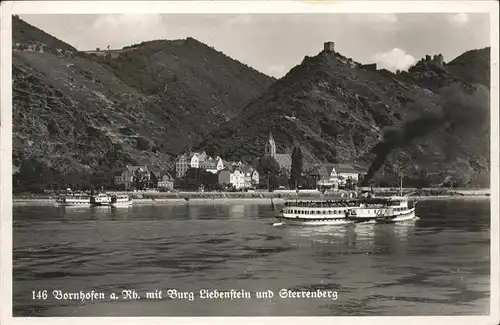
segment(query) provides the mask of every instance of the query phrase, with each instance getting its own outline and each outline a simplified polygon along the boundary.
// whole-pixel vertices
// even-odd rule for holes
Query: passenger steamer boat
[[[87,206],[91,207],[91,198],[89,195],[83,194],[74,194],[72,195],[68,195],[60,196],[53,201],[54,205],[59,206],[83,206],[83,207]]]
[[[124,207],[132,206],[133,202],[128,195],[112,195],[105,193],[101,193],[96,195],[78,194],[62,195],[57,198],[53,202],[55,206],[80,206],[84,207],[97,206]]]
[[[284,208],[281,213],[277,218],[284,224],[297,225],[320,225],[343,224],[367,222],[384,223],[401,221],[414,219],[416,217],[415,212],[416,202],[404,196],[395,196],[386,198],[371,198],[349,199],[322,201],[308,201],[286,202]]]

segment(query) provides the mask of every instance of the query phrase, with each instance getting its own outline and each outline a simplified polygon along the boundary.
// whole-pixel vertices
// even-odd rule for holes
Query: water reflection
[[[408,237],[413,236],[415,226],[415,222],[410,221],[399,224],[360,224],[338,225],[310,226],[285,226],[277,227],[282,230],[283,238],[289,244],[298,246],[309,245],[336,245],[340,244],[347,248],[368,249],[372,249],[376,248],[380,253],[389,253],[395,250],[404,249],[408,241]]]
[[[231,218],[241,218],[245,216],[245,205],[241,204],[231,204],[229,210],[229,214]]]

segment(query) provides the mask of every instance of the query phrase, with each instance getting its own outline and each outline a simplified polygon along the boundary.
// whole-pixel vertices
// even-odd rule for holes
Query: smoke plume
[[[453,84],[453,85],[443,88],[440,93],[442,97],[441,110],[427,113],[416,119],[405,123],[399,127],[393,127],[385,130],[383,140],[376,144],[371,150],[376,156],[372,162],[366,175],[362,182],[366,184],[383,165],[387,157],[394,149],[406,146],[412,143],[414,139],[424,136],[448,123],[452,127],[474,127],[483,124],[489,116],[489,90],[485,87],[481,86],[477,86],[474,90],[465,88],[460,84]]]

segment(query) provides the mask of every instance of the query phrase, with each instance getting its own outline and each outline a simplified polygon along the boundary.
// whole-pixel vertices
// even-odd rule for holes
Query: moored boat
[[[94,206],[108,206],[111,204],[112,198],[110,195],[103,193],[99,193],[101,194],[91,196],[90,201],[91,199],[91,204]]]
[[[55,199],[53,202],[55,206],[91,206],[91,199],[89,195],[83,194],[73,194],[71,195],[62,195]]]
[[[133,205],[133,200],[127,195],[114,195],[111,197],[111,201],[110,205],[113,207],[128,207]]]

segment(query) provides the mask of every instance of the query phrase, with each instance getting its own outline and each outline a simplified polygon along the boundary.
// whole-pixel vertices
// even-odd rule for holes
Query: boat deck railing
[[[285,203],[285,207],[309,207],[313,208],[320,207],[358,207],[363,204],[363,205],[368,206],[388,205],[392,206],[395,205],[399,205],[400,202],[384,198],[368,198],[366,199],[340,200],[338,201],[334,200],[318,201],[300,201],[294,202],[290,201]]]

